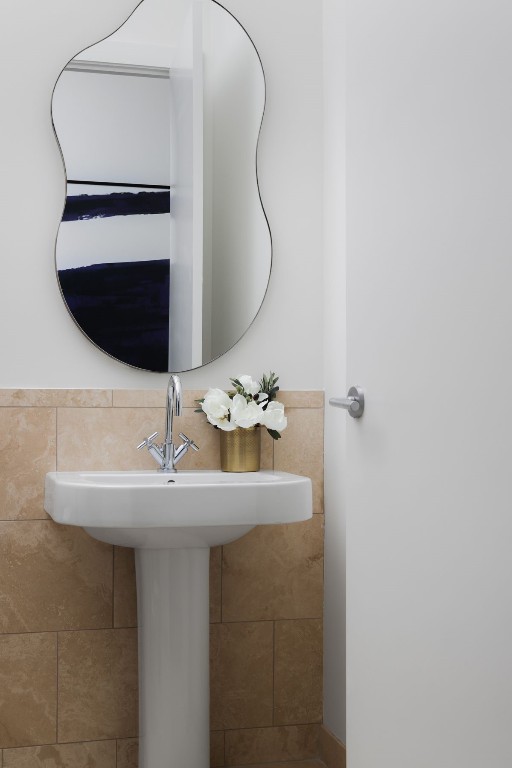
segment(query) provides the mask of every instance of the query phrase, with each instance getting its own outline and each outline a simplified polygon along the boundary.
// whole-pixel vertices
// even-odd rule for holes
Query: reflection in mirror
[[[56,243],[56,264],[61,293],[74,320],[91,341],[113,357],[132,366],[160,372],[189,370],[212,361],[236,343],[252,322],[264,298],[271,268],[271,239],[257,184],[256,151],[266,97],[261,62],[249,36],[233,16],[214,0],[143,0],[127,22],[114,34],[75,57],[62,72],[53,93],[52,114],[67,174],[67,199]]]

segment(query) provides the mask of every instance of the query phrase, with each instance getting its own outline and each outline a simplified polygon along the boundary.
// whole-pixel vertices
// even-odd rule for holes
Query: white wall
[[[325,268],[324,283],[325,355],[324,366],[326,401],[331,397],[344,397],[347,389],[346,374],[345,223],[345,3],[340,0],[324,0],[324,238]],[[345,429],[348,415],[327,405],[325,415],[325,554],[324,575],[325,581],[324,626],[324,723],[338,739],[345,743],[345,513],[341,498],[346,463],[345,448]]]
[[[116,28],[135,6],[134,0],[90,0],[84,5],[62,0],[4,0],[0,6],[2,133],[0,164],[2,168],[0,247],[2,270],[0,285],[0,387],[163,387],[167,376],[140,372],[116,363],[93,347],[77,330],[61,300],[54,272],[54,244],[65,193],[64,175],[50,120],[51,91],[62,67],[76,53]],[[227,386],[228,377],[245,371],[256,376],[269,369],[279,372],[283,388],[322,388],[321,149],[321,16],[318,5],[304,0],[229,0],[226,5],[246,27],[261,55],[267,81],[267,111],[260,143],[260,188],[272,229],[274,250],[271,282],[264,306],[243,340],[217,362],[183,376],[185,387]]]

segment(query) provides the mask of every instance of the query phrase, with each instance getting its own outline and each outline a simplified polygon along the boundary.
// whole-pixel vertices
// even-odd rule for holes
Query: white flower
[[[238,426],[244,428],[248,428],[260,423],[262,423],[262,420],[264,413],[260,405],[252,400],[248,403],[243,395],[238,394],[233,397],[233,403],[231,413],[232,422]]]
[[[233,404],[232,400],[229,397],[223,390],[214,388],[208,390],[201,406],[209,422],[214,425],[225,431],[231,431],[235,429],[236,425],[229,421],[230,410]]]
[[[242,375],[237,378],[246,393],[252,396],[258,394],[259,390],[259,383],[255,382],[249,375]]]
[[[284,404],[274,401],[268,404],[267,408],[263,411],[263,415],[261,419],[261,424],[265,426],[268,429],[274,430],[281,433],[287,426],[287,419],[284,413]]]

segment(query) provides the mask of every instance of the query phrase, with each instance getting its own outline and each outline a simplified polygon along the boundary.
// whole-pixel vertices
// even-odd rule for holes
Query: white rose
[[[252,396],[258,394],[259,390],[259,384],[252,379],[250,375],[242,375],[237,378],[246,393]]]
[[[284,413],[284,404],[274,401],[268,404],[267,408],[263,411],[263,415],[261,422],[267,429],[271,429],[281,433],[287,426],[287,419]]]
[[[238,426],[244,428],[248,428],[256,425],[262,422],[262,418],[264,413],[261,407],[256,402],[252,400],[248,403],[243,395],[238,394],[233,397],[232,416],[232,423],[234,422]]]
[[[232,405],[232,401],[226,393],[222,390],[213,388],[208,390],[201,406],[209,422],[214,425],[225,431],[231,431],[235,429],[236,425],[228,420]]]

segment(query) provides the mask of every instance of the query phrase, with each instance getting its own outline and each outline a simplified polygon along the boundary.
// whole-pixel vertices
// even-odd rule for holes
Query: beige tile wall
[[[44,475],[50,470],[155,468],[149,454],[135,451],[136,444],[155,430],[164,430],[164,391],[106,390],[0,390],[0,768],[42,768],[47,765],[80,768],[137,768],[137,670],[136,603],[133,551],[94,541],[80,529],[55,525],[43,510]],[[323,477],[323,392],[286,392],[279,398],[285,403],[290,424],[278,443],[263,435],[262,466],[311,476],[314,484],[314,518],[294,525],[259,527],[240,540],[211,551],[211,763],[214,768],[274,763],[289,760],[311,761],[318,756],[318,725],[322,719]],[[218,434],[193,407],[201,392],[186,392],[184,413],[175,426],[196,440],[202,450],[183,459],[182,468],[219,468]]]

